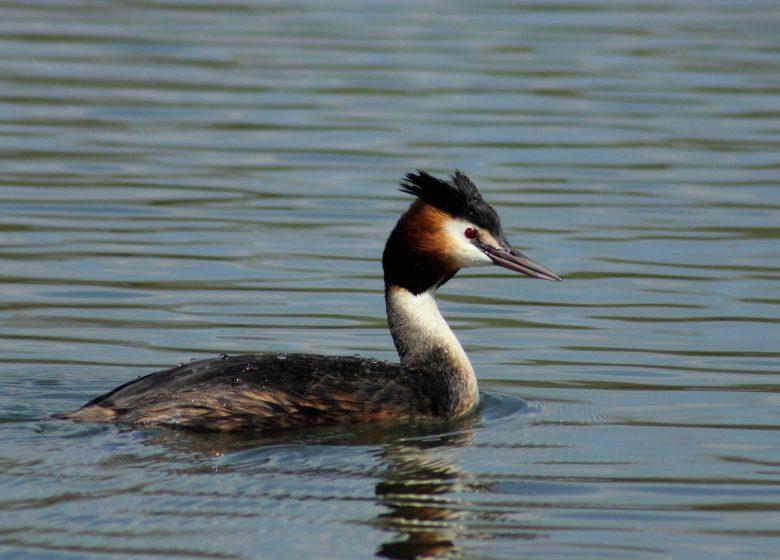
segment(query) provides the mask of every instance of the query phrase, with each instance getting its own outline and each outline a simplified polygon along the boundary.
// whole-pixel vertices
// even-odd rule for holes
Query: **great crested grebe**
[[[400,360],[400,365],[356,358],[301,354],[260,354],[228,356],[192,362],[140,377],[90,401],[80,409],[57,417],[80,421],[113,422],[145,427],[164,426],[197,431],[245,431],[268,432],[283,429],[331,424],[361,423],[391,419],[454,418],[473,410],[479,398],[474,370],[462,346],[438,310],[434,292],[462,268],[495,264],[536,279],[561,280],[557,275],[513,249],[505,238],[497,213],[482,197],[472,180],[457,170],[446,182],[421,171],[405,175],[400,190],[417,197],[395,226],[386,243],[383,260],[387,320]]]

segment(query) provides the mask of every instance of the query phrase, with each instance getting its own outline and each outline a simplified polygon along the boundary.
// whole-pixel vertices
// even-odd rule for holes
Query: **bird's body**
[[[197,361],[135,379],[91,401],[78,410],[59,417],[80,421],[113,422],[138,426],[165,426],[200,431],[243,431],[264,432],[321,425],[362,423],[395,419],[450,418],[461,416],[473,409],[479,398],[475,373],[463,348],[436,307],[435,291],[463,267],[496,264],[533,277],[560,280],[555,274],[513,250],[505,239],[497,214],[483,199],[472,182],[458,171],[446,182],[421,172],[407,175],[401,189],[418,197],[391,232],[383,256],[388,324],[401,360],[398,365],[360,358],[303,354],[252,354]]]
[[[263,431],[340,423],[375,421],[391,418],[436,415],[436,406],[422,389],[408,379],[413,374],[398,366],[360,358],[303,354],[255,354],[230,356],[192,362],[134,380],[92,401],[76,413],[79,419],[148,426],[163,425],[199,431]]]

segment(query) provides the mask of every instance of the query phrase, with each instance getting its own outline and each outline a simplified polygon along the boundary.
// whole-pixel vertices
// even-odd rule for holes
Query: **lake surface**
[[[776,559],[780,533],[780,2],[766,1],[366,2],[293,2],[213,1],[79,2],[3,2],[0,6],[0,516],[0,556],[7,558],[467,558]],[[47,415],[71,409],[137,375],[224,352],[308,352],[396,358],[385,326],[380,255],[386,235],[410,200],[396,189],[402,175],[417,168],[443,175],[459,168],[470,175],[501,214],[507,235],[517,247],[564,277],[564,283],[531,281],[497,268],[464,271],[440,291],[440,306],[471,356],[485,397],[479,415],[451,425],[321,430],[262,438],[191,435],[164,430],[131,430],[50,420]]]

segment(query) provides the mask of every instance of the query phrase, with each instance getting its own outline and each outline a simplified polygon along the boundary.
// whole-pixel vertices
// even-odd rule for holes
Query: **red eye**
[[[466,238],[470,239],[474,239],[478,236],[478,232],[476,228],[469,227],[465,229],[464,234]]]

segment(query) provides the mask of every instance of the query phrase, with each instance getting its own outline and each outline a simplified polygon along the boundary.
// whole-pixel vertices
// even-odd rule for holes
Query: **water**
[[[3,2],[0,14],[0,556],[12,558],[340,558],[444,556],[467,558],[776,558],[780,501],[780,296],[780,34],[780,4],[774,1],[481,3],[359,2]],[[393,187],[402,174],[419,167],[442,175],[457,167],[470,174],[501,214],[507,234],[519,248],[566,278],[562,284],[521,279],[502,269],[467,270],[441,290],[441,307],[470,353],[486,396],[479,416],[452,425],[324,430],[260,439],[129,430],[46,420],[47,414],[71,409],[138,374],[223,352],[318,352],[395,359],[384,322],[379,256],[386,234],[409,200]]]

